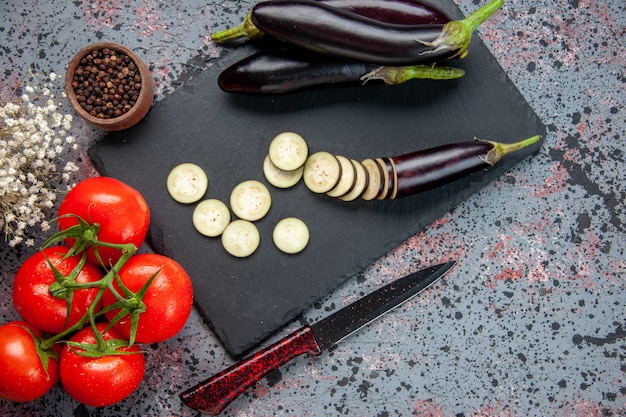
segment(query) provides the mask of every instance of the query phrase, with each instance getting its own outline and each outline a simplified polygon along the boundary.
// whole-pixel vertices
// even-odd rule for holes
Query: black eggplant
[[[467,54],[472,33],[488,18],[504,4],[504,0],[493,0],[465,19],[444,24],[412,25],[388,24],[371,19],[312,0],[276,0],[259,3],[253,7],[250,20],[259,30],[276,38],[315,52],[341,58],[381,65],[395,66],[425,64],[456,57],[462,58]]]
[[[447,14],[431,5],[417,0],[315,0],[321,3],[351,12],[359,15],[386,23],[411,25],[424,24],[445,24],[451,20]],[[220,43],[232,41],[243,38],[258,38],[264,34],[250,22],[250,13],[243,22],[238,26],[217,32],[211,35],[213,41]]]
[[[507,144],[492,141],[480,140],[451,144],[384,159],[390,164],[393,175],[393,185],[388,187],[389,193],[382,198],[398,198],[429,190],[448,183],[477,171],[484,169],[496,164],[507,154],[528,147],[540,140],[541,136],[537,135],[515,143]]]
[[[282,94],[311,88],[368,84],[400,84],[410,79],[429,79],[444,80],[458,78],[464,76],[464,70],[458,68],[427,65],[396,67],[388,67],[338,59],[313,53],[300,48],[284,48],[275,50],[262,50],[232,65],[223,71],[218,78],[218,85],[223,91],[237,93],[263,95]]]
[[[511,153],[528,147],[536,143],[541,139],[541,135],[536,135],[514,143],[504,143],[476,139],[476,140],[450,144],[392,157],[376,158],[368,158],[360,162],[351,159],[353,169],[345,169],[338,161],[339,157],[328,152],[318,152],[311,157],[316,161],[309,166],[309,161],[305,162],[304,171],[305,179],[309,167],[313,167],[313,173],[319,161],[324,161],[324,181],[336,186],[328,191],[318,189],[317,184],[304,182],[310,190],[317,193],[324,192],[331,197],[337,197],[344,202],[354,201],[359,198],[367,201],[376,200],[391,200],[420,193],[452,182],[480,170],[486,169],[498,163],[502,158]]]

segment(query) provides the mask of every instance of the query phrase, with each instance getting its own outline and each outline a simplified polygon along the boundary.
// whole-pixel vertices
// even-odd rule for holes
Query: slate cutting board
[[[257,223],[261,236],[261,247],[249,258],[239,260],[226,253],[218,239],[207,238],[194,231],[191,218],[194,205],[180,205],[168,196],[165,184],[170,169],[181,162],[194,162],[206,170],[210,183],[207,196],[228,202],[230,191],[241,181],[251,179],[263,180],[262,163],[272,137],[283,131],[296,131],[305,137],[312,152],[324,150],[361,160],[370,157],[392,156],[443,144],[479,138],[511,142],[537,134],[545,134],[545,127],[477,36],[474,36],[468,58],[450,63],[466,69],[466,77],[453,81],[415,81],[399,86],[375,86],[318,90],[277,97],[256,97],[229,95],[218,90],[216,79],[222,69],[252,52],[255,46],[247,45],[236,48],[210,68],[196,76],[170,96],[155,105],[140,124],[128,130],[107,135],[90,150],[90,156],[101,174],[121,179],[139,190],[150,205],[152,217],[149,241],[154,250],[174,258],[184,266],[193,280],[196,306],[231,357],[241,356],[338,286],[538,149],[540,144],[510,156],[494,167],[433,191],[397,200],[347,203],[312,193],[301,183],[289,190],[271,188],[273,204],[269,214]],[[279,219],[293,215],[304,220],[310,228],[311,239],[307,248],[298,255],[285,255],[275,248],[271,240],[272,228]],[[444,6],[454,18],[462,17],[451,1]]]

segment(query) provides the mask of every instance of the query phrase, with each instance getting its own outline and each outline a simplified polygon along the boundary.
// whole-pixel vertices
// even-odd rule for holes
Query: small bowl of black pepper
[[[68,66],[65,79],[65,88],[66,94],[73,108],[80,116],[93,125],[107,131],[117,131],[129,128],[143,119],[152,105],[154,97],[154,84],[151,73],[147,67],[136,54],[123,45],[111,42],[99,42],[88,46],[82,49],[73,57]]]

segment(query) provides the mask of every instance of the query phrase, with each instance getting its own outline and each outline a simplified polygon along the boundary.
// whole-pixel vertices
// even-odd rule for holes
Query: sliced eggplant
[[[222,234],[224,230],[230,222],[231,218],[230,210],[225,203],[217,199],[207,199],[199,203],[194,210],[192,218],[194,226],[201,234],[210,237],[216,237]]]
[[[394,188],[396,184],[396,175],[393,164],[390,158],[376,158],[375,161],[379,166],[382,173],[382,178],[383,184],[381,192],[376,198],[379,200],[389,199],[394,192]]]
[[[343,196],[347,194],[351,191],[354,186],[356,178],[356,173],[355,168],[351,160],[344,156],[340,155],[335,155],[339,162],[341,166],[341,177],[337,185],[331,190],[327,194],[328,196],[333,197],[339,197]]]
[[[246,257],[251,255],[257,249],[260,244],[260,235],[256,226],[252,222],[245,220],[239,219],[230,223],[223,232],[221,238],[222,244],[225,250],[230,254],[236,257]]]
[[[296,170],[288,171],[283,170],[275,166],[268,155],[264,158],[263,169],[264,175],[269,183],[278,188],[290,188],[299,182],[303,175],[304,167],[302,166]]]
[[[273,231],[273,241],[278,249],[285,253],[292,254],[301,252],[308,244],[310,235],[309,230],[305,223],[300,219],[293,217],[289,217],[281,220],[277,223]]]
[[[362,163],[356,160],[352,159],[351,161],[355,169],[355,180],[354,185],[351,191],[347,194],[339,198],[345,202],[353,201],[361,197],[368,188],[369,181],[369,177],[367,172],[365,168]]]
[[[301,168],[306,162],[308,155],[308,146],[303,137],[296,133],[292,132],[283,132],[275,137],[270,144],[269,149],[269,155],[270,159],[275,166],[285,171],[292,171]]]
[[[194,203],[200,200],[205,194],[208,188],[208,178],[204,170],[198,165],[191,163],[183,163],[174,167],[170,172],[167,178],[167,190],[174,200],[186,204]]]
[[[237,185],[230,194],[230,205],[234,214],[241,219],[251,221],[255,221],[264,217],[270,209],[272,201],[271,194],[265,185],[256,180],[247,180]]]
[[[312,154],[306,161],[303,174],[304,182],[311,191],[317,193],[326,193],[333,189],[339,183],[342,174],[340,162],[333,154],[323,151]]]
[[[369,181],[368,186],[364,194],[362,195],[362,199],[367,200],[372,200],[376,198],[381,194],[383,187],[383,175],[381,167],[372,159],[369,158],[362,161],[362,163],[366,170],[368,175]]]

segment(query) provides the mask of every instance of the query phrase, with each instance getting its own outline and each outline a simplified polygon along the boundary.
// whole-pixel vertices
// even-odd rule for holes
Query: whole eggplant
[[[321,3],[379,21],[394,24],[416,25],[421,24],[445,24],[451,20],[447,14],[427,2],[416,0],[315,0]],[[249,13],[240,25],[212,34],[212,40],[218,43],[222,43],[244,38],[258,38],[263,36],[263,32],[254,26],[250,20]]]
[[[307,50],[292,47],[273,50],[262,50],[237,62],[224,70],[218,78],[218,86],[225,92],[261,95],[271,95],[288,93],[312,88],[370,84],[400,84],[410,79],[429,79],[444,80],[458,78],[464,76],[464,70],[459,68],[425,65],[398,67],[388,67],[338,59],[313,53]]]
[[[455,57],[463,58],[467,54],[472,33],[482,23],[504,4],[504,0],[493,0],[465,19],[444,24],[408,25],[388,24],[371,19],[312,0],[272,0],[260,3],[253,7],[250,20],[260,30],[276,38],[306,49],[336,57],[380,65],[399,66],[431,63]]]
[[[539,141],[542,137],[537,135],[518,142],[507,144],[493,141],[479,140],[450,144],[385,159],[392,165],[394,182],[393,186],[389,187],[390,193],[382,197],[391,199],[398,198],[429,190],[448,183],[477,171],[493,166],[509,153],[523,149]]]

